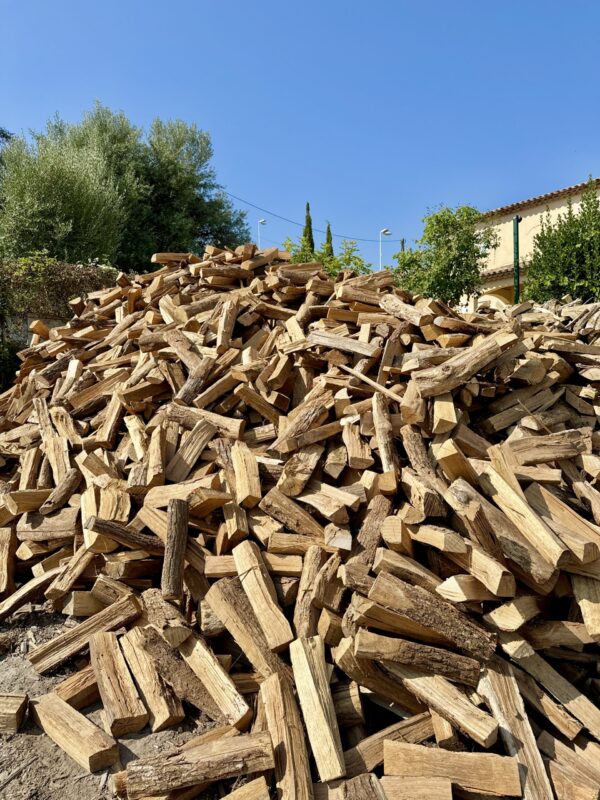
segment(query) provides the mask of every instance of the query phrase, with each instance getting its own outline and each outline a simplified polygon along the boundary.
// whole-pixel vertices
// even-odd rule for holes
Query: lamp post
[[[523,218],[516,214],[513,220],[513,278],[514,304],[519,304],[520,300],[520,266],[519,243],[519,224]]]
[[[261,230],[261,226],[266,225],[267,223],[266,219],[259,219],[257,225],[257,243],[259,251],[261,247],[260,234]]]
[[[387,228],[384,228],[379,231],[379,272],[382,268],[382,236],[387,236],[391,235],[391,231]]]

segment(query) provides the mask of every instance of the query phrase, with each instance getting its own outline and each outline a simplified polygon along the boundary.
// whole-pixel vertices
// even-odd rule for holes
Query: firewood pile
[[[29,652],[34,669],[48,674],[74,658],[79,668],[44,696],[0,695],[0,731],[17,731],[26,713],[85,770],[110,770],[119,797],[182,800],[214,791],[233,800],[443,800],[492,796],[568,800],[600,797],[600,682],[596,644],[600,636],[600,432],[595,430],[600,408],[600,305],[566,301],[465,313],[398,289],[390,272],[330,278],[317,263],[291,264],[287,253],[245,245],[232,251],[209,247],[203,257],[172,253],[154,255],[159,270],[134,277],[121,275],[115,287],[72,301],[72,322],[51,330],[37,321],[14,385],[0,397],[0,621],[27,607],[52,607],[78,622]],[[118,739],[177,725],[187,717],[210,728],[178,749],[120,764]],[[103,728],[85,716],[100,701]]]

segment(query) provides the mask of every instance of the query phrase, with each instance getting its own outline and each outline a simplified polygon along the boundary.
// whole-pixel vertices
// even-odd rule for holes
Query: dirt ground
[[[114,797],[108,771],[89,774],[67,755],[31,721],[27,720],[18,734],[0,735],[0,800],[106,800]],[[32,667],[27,658],[27,651],[64,631],[77,622],[58,614],[25,611],[0,624],[0,693],[27,693],[31,698],[44,693],[88,662],[85,658],[72,660],[48,675],[39,675]],[[190,712],[183,724],[154,734],[147,728],[139,733],[126,736],[119,740],[121,769],[133,758],[158,754],[169,750],[210,727],[210,722],[200,716],[194,718]],[[101,707],[97,705],[81,710],[89,719],[101,726]],[[197,796],[203,800],[212,799],[216,794],[207,792]]]

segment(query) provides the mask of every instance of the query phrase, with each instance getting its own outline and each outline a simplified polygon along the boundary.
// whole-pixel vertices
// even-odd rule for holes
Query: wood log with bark
[[[598,646],[600,642],[600,307],[568,297],[542,304],[464,312],[400,289],[390,272],[330,277],[319,263],[293,264],[285,251],[248,244],[232,249],[207,246],[203,254],[155,254],[155,272],[120,277],[116,286],[71,303],[75,316],[59,329],[36,323],[13,385],[0,395],[0,620],[9,626],[24,612],[57,611],[65,629],[31,648],[27,657],[38,672],[67,671],[51,693],[29,699],[24,691],[0,696],[1,729],[16,736],[26,714],[81,767],[91,771],[116,766],[118,739],[134,731],[137,738],[198,719],[208,730],[171,750],[131,761],[113,777],[120,797],[175,800],[212,795],[251,800],[267,797],[342,800],[503,796],[531,800],[598,797],[600,741]],[[100,700],[103,730],[88,717]]]

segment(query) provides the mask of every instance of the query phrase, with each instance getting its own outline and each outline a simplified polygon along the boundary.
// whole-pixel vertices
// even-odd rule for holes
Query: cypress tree
[[[333,258],[334,256],[333,244],[330,223],[327,223],[325,243],[324,242],[323,252],[326,258]]]
[[[307,201],[306,206],[305,224],[303,232],[303,239],[311,253],[314,253],[315,247],[314,243],[314,239],[312,227],[312,220],[310,212],[310,205]]]

